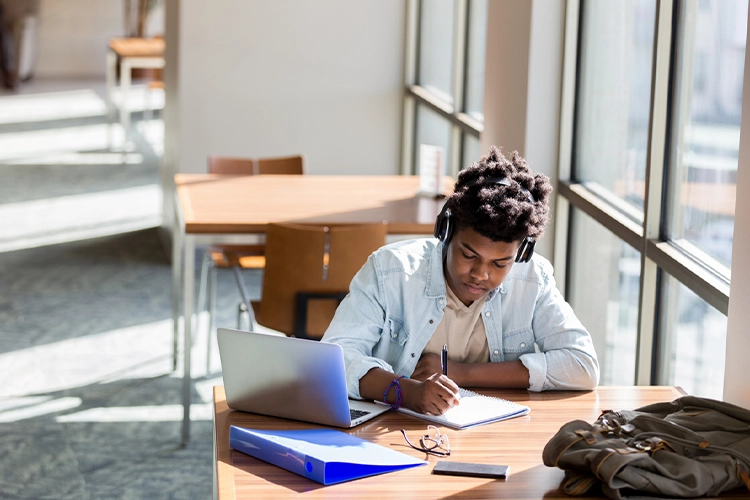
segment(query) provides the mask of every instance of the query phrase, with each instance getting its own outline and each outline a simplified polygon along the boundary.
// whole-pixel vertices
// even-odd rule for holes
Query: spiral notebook
[[[456,429],[463,429],[476,426],[526,415],[530,412],[530,408],[524,405],[498,398],[482,395],[462,388],[458,390],[461,397],[460,404],[450,409],[442,415],[430,415],[421,413],[402,407],[398,411],[442,425]]]

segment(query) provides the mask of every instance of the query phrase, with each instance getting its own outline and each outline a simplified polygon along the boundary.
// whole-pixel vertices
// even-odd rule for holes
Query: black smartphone
[[[504,465],[486,464],[461,462],[443,461],[438,461],[433,469],[432,474],[464,476],[503,479],[507,477],[509,467]]]

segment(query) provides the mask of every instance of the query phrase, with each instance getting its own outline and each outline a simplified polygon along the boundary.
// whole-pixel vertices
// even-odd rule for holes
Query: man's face
[[[447,248],[447,253],[444,270],[447,282],[453,292],[467,306],[486,295],[501,284],[511,269],[521,242],[508,243],[504,242],[495,242],[470,228],[466,228],[456,232],[451,239]]]

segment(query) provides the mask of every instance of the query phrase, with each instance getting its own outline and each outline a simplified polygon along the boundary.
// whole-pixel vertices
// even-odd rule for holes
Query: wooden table
[[[503,390],[481,392],[521,403],[531,407],[530,415],[460,431],[441,428],[449,437],[451,450],[450,460],[457,461],[502,464],[510,466],[508,479],[504,480],[431,475],[431,471],[438,458],[413,450],[406,445],[399,429],[406,429],[409,434],[416,436],[424,433],[428,422],[395,412],[389,412],[348,431],[359,437],[428,461],[428,465],[325,487],[317,483],[229,448],[229,425],[261,429],[302,429],[320,427],[316,425],[230,410],[227,406],[223,386],[216,386],[214,392],[214,495],[221,500],[253,498],[272,498],[276,500],[296,497],[333,499],[374,498],[383,499],[406,498],[410,500],[452,498],[571,499],[559,488],[564,474],[561,469],[545,467],[542,462],[542,451],[545,445],[563,424],[576,419],[594,422],[605,409],[633,409],[649,403],[673,400],[685,394],[679,388],[669,387],[601,387],[591,392],[555,392],[533,393],[525,391]]]
[[[263,243],[265,230],[269,223],[287,222],[334,225],[387,222],[389,239],[431,235],[443,200],[418,196],[419,180],[418,176],[336,176],[294,175],[222,176],[206,174],[179,174],[175,176],[176,192],[175,200],[176,210],[173,239],[173,317],[175,343],[179,334],[180,298],[183,306],[183,318],[193,318],[194,273],[196,244],[250,244]],[[192,387],[190,372],[190,348],[184,348],[183,403],[184,410],[182,436],[183,445],[189,441],[189,411]],[[183,321],[183,346],[192,346],[192,321]],[[454,180],[446,176],[443,188],[447,194],[452,191]]]
[[[165,64],[164,54],[165,50],[165,43],[163,38],[115,38],[110,40],[106,57],[106,91],[108,115],[108,122],[112,124],[115,107],[113,97],[114,82],[116,77],[118,59],[120,63],[120,120],[124,133],[124,141],[123,148],[127,149],[128,139],[128,132],[130,124],[130,112],[128,106],[128,96],[131,83],[131,69],[136,68],[163,68]],[[112,135],[110,130],[108,141],[111,148],[112,145]]]

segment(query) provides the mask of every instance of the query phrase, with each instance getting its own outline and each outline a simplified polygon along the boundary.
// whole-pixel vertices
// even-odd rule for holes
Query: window
[[[727,276],[731,260],[731,244],[733,236],[736,176],[737,172],[747,17],[747,1],[714,2],[685,2],[679,12],[678,48],[674,87],[674,103],[672,111],[672,132],[670,137],[669,204],[666,226],[667,237],[684,248],[694,247],[716,261],[711,263],[712,267]]]
[[[484,59],[485,56],[487,0],[410,0],[408,4],[407,29],[406,84],[404,114],[404,149],[402,157],[402,173],[418,174],[418,154],[420,143],[443,147],[446,166],[445,173],[454,176],[478,157],[479,135],[483,127]]]
[[[640,254],[580,210],[572,209],[570,267],[573,277],[568,296],[571,305],[584,325],[591,332],[599,358],[608,361],[600,366],[600,384],[605,385],[633,385],[635,372],[640,269]]]
[[[654,0],[587,3],[582,13],[580,74],[576,114],[577,124],[575,170],[577,178],[606,199],[613,195],[633,206],[634,217],[642,221],[644,200],[650,102],[650,87],[652,71],[652,53],[656,10]]]
[[[571,137],[571,158],[561,160],[559,191],[569,214],[568,233],[555,236],[567,240],[566,292],[572,306],[592,334],[599,355],[603,384],[676,384],[693,394],[721,398],[734,220],[735,189],[738,158],[749,0],[688,0],[681,2],[646,0],[612,0],[607,3],[583,0],[569,11],[568,28],[577,33],[577,57],[563,92],[573,96],[574,104],[562,117],[563,137]]]
[[[433,96],[449,105],[453,105],[453,59],[454,19],[454,9],[453,0],[431,0],[423,4],[419,21],[419,80],[418,84]]]
[[[485,60],[487,28],[487,1],[472,1],[469,6],[469,14],[467,38],[465,85],[465,101],[464,105],[465,111],[470,117],[480,123],[484,120],[483,104]]]
[[[659,365],[657,379],[679,386],[689,394],[716,399],[722,399],[722,393],[726,344],[727,317],[718,311],[673,277],[665,273],[661,299],[662,321],[658,357]]]
[[[441,115],[434,111],[429,107],[419,103],[417,106],[416,131],[416,144],[428,144],[441,147],[445,153],[445,158],[450,158],[451,148],[451,136],[452,128],[450,122],[443,119]]]

